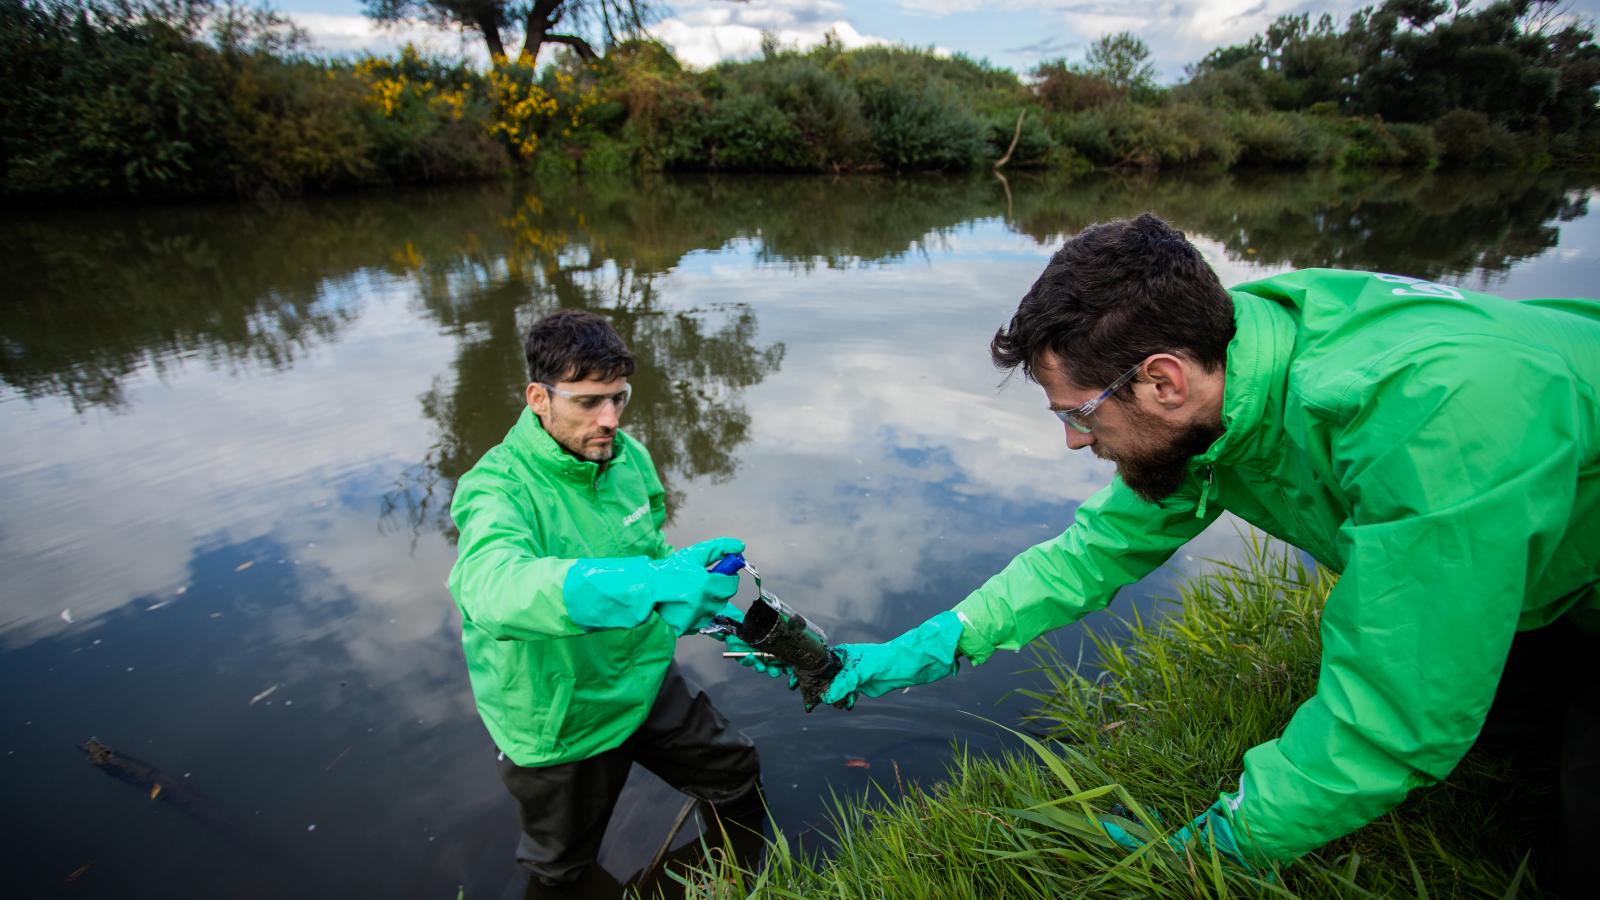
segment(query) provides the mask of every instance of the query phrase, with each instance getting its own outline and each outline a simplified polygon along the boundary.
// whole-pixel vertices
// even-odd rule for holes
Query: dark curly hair
[[[561,309],[545,315],[533,325],[525,339],[525,351],[530,381],[551,384],[563,381],[583,381],[591,378],[602,381],[629,376],[635,371],[634,359],[623,340],[605,319],[593,313],[581,310]]]
[[[1009,325],[997,331],[990,348],[995,366],[1009,371],[1021,366],[1027,378],[1035,381],[1035,367],[1047,349],[1060,359],[1070,380],[1084,387],[1108,384],[1153,353],[1184,354],[1212,372],[1225,363],[1226,348],[1235,331],[1232,300],[1198,250],[1178,230],[1148,212],[1136,218],[1092,225],[1069,240],[1054,254],[1039,278],[1023,297]]]

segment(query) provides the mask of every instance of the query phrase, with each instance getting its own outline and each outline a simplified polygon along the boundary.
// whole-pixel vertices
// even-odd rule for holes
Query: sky
[[[963,54],[1023,73],[1048,59],[1082,60],[1088,44],[1100,36],[1127,30],[1139,35],[1151,49],[1161,82],[1179,81],[1185,68],[1214,48],[1249,39],[1281,15],[1308,12],[1314,18],[1328,12],[1342,25],[1350,12],[1375,0],[1333,0],[1324,3],[1299,0],[748,0],[679,0],[661,5],[665,12],[651,29],[683,61],[698,68],[758,54],[763,31],[773,32],[784,45],[805,48],[819,44],[831,29],[847,48],[887,42]],[[480,37],[415,25],[384,29],[363,16],[361,0],[278,0],[274,5],[310,32],[315,46],[331,52],[391,52],[408,39],[432,50],[484,57]],[[1574,0],[1571,11],[1592,19],[1600,10],[1600,0]]]

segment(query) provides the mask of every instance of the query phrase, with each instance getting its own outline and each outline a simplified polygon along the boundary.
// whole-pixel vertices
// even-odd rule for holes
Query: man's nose
[[[1095,439],[1093,434],[1081,432],[1069,425],[1064,425],[1067,447],[1072,450],[1078,450],[1093,444]]]
[[[615,429],[619,426],[620,412],[616,404],[608,401],[603,403],[598,415],[597,424],[602,427]]]

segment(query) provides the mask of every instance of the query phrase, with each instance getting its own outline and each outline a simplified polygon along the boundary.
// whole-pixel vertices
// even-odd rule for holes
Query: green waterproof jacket
[[[450,512],[459,531],[458,556],[447,582],[462,615],[463,647],[478,711],[496,745],[518,766],[548,766],[587,758],[622,744],[644,721],[672,659],[678,634],[654,612],[638,627],[588,632],[571,621],[563,595],[564,578],[575,559],[638,556],[661,558],[673,552],[660,531],[665,517],[664,492],[652,460],[643,445],[618,432],[614,458],[603,468],[567,454],[545,431],[531,410],[525,410],[504,441],[487,452],[457,485]]]
[[[955,608],[965,621],[960,650],[980,663],[997,648],[1012,649],[1108,604],[1118,589],[1151,572],[1225,509],[1309,553],[1342,576],[1328,598],[1321,625],[1323,651],[1317,693],[1298,708],[1281,736],[1247,751],[1239,791],[1218,801],[1253,860],[1288,860],[1359,828],[1399,803],[1410,789],[1443,780],[1475,741],[1495,692],[1513,635],[1568,615],[1582,622],[1600,605],[1600,301],[1507,300],[1405,277],[1333,270],[1305,270],[1233,288],[1237,332],[1227,351],[1223,416],[1225,432],[1194,464],[1185,487],[1159,505],[1142,501],[1118,479],[1082,505],[1064,535],[1027,550]]]

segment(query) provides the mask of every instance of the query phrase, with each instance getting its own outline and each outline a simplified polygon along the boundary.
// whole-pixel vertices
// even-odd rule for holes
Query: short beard
[[[1163,436],[1169,438],[1164,445],[1145,453],[1136,452],[1116,460],[1117,470],[1126,485],[1139,497],[1153,503],[1166,499],[1182,487],[1189,474],[1189,463],[1194,457],[1206,452],[1223,432],[1220,422],[1212,424],[1192,422],[1180,428],[1168,428],[1156,418],[1136,409],[1130,411],[1133,425],[1155,432],[1165,429]]]

